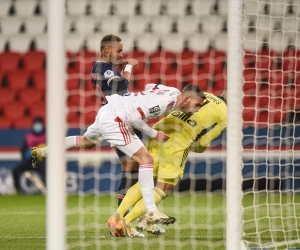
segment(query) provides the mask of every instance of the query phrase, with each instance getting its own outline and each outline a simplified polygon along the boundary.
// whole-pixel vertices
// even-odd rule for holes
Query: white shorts
[[[106,141],[110,143],[112,147],[116,147],[126,154],[127,156],[132,157],[133,154],[137,152],[140,148],[144,146],[142,142],[134,132],[130,126],[122,121],[122,120],[114,115],[114,112],[111,112],[109,105],[104,105],[98,112],[94,123],[89,126],[85,134],[86,138],[92,142],[98,144],[103,141]]]

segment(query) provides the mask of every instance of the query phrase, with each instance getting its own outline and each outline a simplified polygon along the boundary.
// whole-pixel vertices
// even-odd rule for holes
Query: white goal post
[[[241,250],[242,222],[242,148],[242,128],[243,124],[242,117],[242,69],[242,28],[243,24],[242,20],[243,1],[239,0],[229,0],[228,5],[228,34],[227,73],[227,89],[228,97],[227,101],[228,109],[227,142],[226,179],[226,250]]]
[[[46,222],[46,232],[47,237],[46,242],[48,250],[56,249],[57,250],[66,250],[66,168],[64,140],[66,128],[65,117],[65,104],[66,100],[65,87],[65,45],[64,40],[65,32],[64,28],[65,12],[65,2],[60,0],[48,0],[48,39],[47,62],[47,112],[47,144],[56,146],[50,148],[47,160],[47,168],[46,175],[47,181],[46,204],[47,217]]]
[[[300,66],[291,65],[300,55],[295,53],[286,60],[284,50],[286,38],[299,50],[300,44],[298,37],[299,29],[300,5],[298,0],[179,0],[180,4],[188,2],[194,7],[199,5],[197,1],[202,2],[204,8],[185,18],[193,21],[196,28],[196,20],[201,23],[203,30],[195,32],[196,41],[185,37],[192,46],[187,56],[178,57],[181,51],[174,53],[178,65],[162,82],[172,78],[183,85],[183,70],[187,71],[187,79],[209,87],[204,91],[213,92],[227,73],[228,117],[226,143],[220,142],[216,151],[208,150],[202,154],[189,154],[187,168],[190,172],[186,173],[183,179],[185,186],[183,191],[179,188],[159,205],[162,212],[178,218],[177,222],[165,229],[169,233],[162,237],[146,237],[142,239],[114,239],[109,237],[106,221],[117,210],[116,183],[120,180],[121,172],[115,152],[95,151],[88,152],[81,150],[65,153],[63,143],[66,130],[65,117],[66,100],[65,87],[66,70],[64,43],[66,44],[64,25],[65,3],[60,0],[48,0],[47,102],[47,143],[56,146],[51,148],[47,162],[47,197],[47,250],[79,249],[116,249],[137,246],[148,247],[152,244],[158,249],[171,249],[175,247],[190,249],[226,249],[230,250],[261,249],[281,249],[300,245],[300,197],[300,158],[297,154],[300,130],[295,121],[277,119],[291,111],[296,113],[296,105],[291,105],[288,110],[270,104],[275,100],[296,102],[300,97],[300,92],[295,79],[293,84],[283,84],[283,79],[280,74],[291,73],[297,76]],[[113,5],[122,1],[81,0],[87,11],[78,13],[72,19],[79,19],[78,27],[84,27],[93,17],[97,17],[97,26],[94,34],[86,34],[84,29],[79,29],[71,35],[80,38],[91,52],[98,54],[100,40],[104,34],[98,25],[106,18],[106,25],[119,35],[116,26],[121,23],[125,25],[131,14],[119,12],[121,8],[130,8],[121,4],[114,9]],[[87,125],[84,115],[98,107],[95,103],[82,105],[86,99],[94,95],[94,89],[87,88],[88,74],[84,69],[88,64],[82,52],[78,59],[79,71],[70,77],[78,81],[78,89],[68,91],[78,94],[80,101],[75,108],[81,110],[72,125],[83,132]],[[169,55],[166,51],[147,51],[143,46],[135,55],[146,70],[135,75],[130,87],[138,87],[147,80],[160,81],[156,77],[157,72],[151,73],[150,61],[159,62],[164,69]],[[166,34],[162,32],[119,33],[125,47],[130,48],[129,42],[134,42],[155,46],[155,42],[160,41],[163,49]],[[280,77],[272,86],[273,69],[265,68],[264,74],[269,76],[268,80],[259,78],[260,68],[259,64],[274,60],[271,50],[276,51],[278,58],[289,66],[278,69]],[[211,15],[201,13],[206,9],[223,6],[228,7],[227,33],[216,29],[207,34],[207,25],[211,28],[215,24],[220,28],[226,12],[216,11]],[[73,176],[77,186],[68,206],[66,200],[66,169],[72,161]],[[141,1],[137,0],[129,2],[147,3],[142,7],[167,3],[171,10],[173,0]],[[166,22],[181,21],[176,19],[180,11],[159,16]],[[244,61],[249,56],[254,60],[260,61],[250,67],[251,75],[246,75],[247,68]],[[276,87],[276,94],[265,91],[263,96],[259,96],[258,86],[266,87]],[[154,31],[156,22],[164,28],[160,19],[148,12],[147,19],[151,20]],[[298,10],[293,14],[277,16],[281,9],[291,11],[290,7]],[[298,24],[294,41],[290,35],[293,23]],[[261,47],[269,42],[270,49],[264,54],[259,54]],[[258,32],[245,33],[245,25]],[[144,16],[139,14],[134,17],[142,23]],[[245,110],[253,116],[248,120],[244,116]],[[288,29],[274,35],[275,29]],[[223,64],[227,55],[227,72]],[[224,50],[225,38],[228,43],[228,48]],[[127,49],[128,55],[133,57],[133,52]],[[208,47],[198,45],[199,40]],[[102,193],[102,186],[109,187]],[[95,57],[91,56],[87,60],[93,61]],[[74,54],[79,51],[75,45]],[[210,20],[214,21],[212,25],[208,25]],[[277,121],[271,121],[276,115]],[[71,219],[67,223],[66,215]],[[250,47],[255,49],[249,53]],[[278,93],[282,88],[284,93]],[[216,46],[210,50],[209,46]],[[110,12],[104,13],[107,8]],[[222,49],[216,47],[223,45]]]

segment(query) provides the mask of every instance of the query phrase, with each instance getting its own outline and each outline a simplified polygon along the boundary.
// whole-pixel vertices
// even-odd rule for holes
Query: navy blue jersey
[[[97,92],[100,99],[102,105],[105,105],[107,102],[105,96],[109,96],[113,94],[117,94],[122,95],[128,92],[128,85],[129,83],[127,79],[123,77],[122,76],[115,66],[112,64],[107,63],[103,61],[97,60],[93,66],[91,72],[91,78],[92,84],[94,88]]]

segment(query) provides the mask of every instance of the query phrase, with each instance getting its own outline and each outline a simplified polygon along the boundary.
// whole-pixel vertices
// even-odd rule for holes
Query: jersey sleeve
[[[205,151],[207,147],[209,147],[211,142],[217,138],[222,132],[226,127],[226,123],[219,123],[214,126],[209,130],[205,131],[204,129],[204,133],[199,135],[197,140],[194,141],[191,146],[191,151],[199,153],[201,153]]]
[[[129,123],[134,127],[142,132],[148,136],[152,138],[155,138],[157,134],[157,131],[152,128],[145,123],[145,115],[141,108],[137,108],[139,109],[134,110],[128,118]]]
[[[138,108],[142,114],[143,112],[144,119],[151,120],[155,119],[164,115],[167,114],[171,113],[173,111],[176,104],[177,97],[180,93],[181,92],[177,89],[173,88],[167,88],[169,87],[162,89],[151,90],[149,91],[154,91],[149,99],[138,107]]]
[[[128,92],[128,84],[129,84],[128,80],[121,75],[116,68],[116,67],[111,64],[104,63],[104,64],[96,70],[99,72],[96,72],[98,77],[97,76],[97,81],[96,83],[100,85],[104,91],[107,87],[111,90],[111,94],[110,92],[109,95],[113,94],[117,94],[122,95]],[[106,92],[105,95],[107,95]]]

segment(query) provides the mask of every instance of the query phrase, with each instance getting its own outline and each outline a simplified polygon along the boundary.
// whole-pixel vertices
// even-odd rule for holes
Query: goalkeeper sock
[[[123,217],[125,213],[139,201],[142,197],[142,195],[139,183],[136,183],[135,185],[128,189],[128,190],[120,206],[118,207],[117,212],[121,217]]]
[[[138,180],[138,170],[133,170],[129,171],[123,171],[122,174],[121,180],[118,189],[118,205],[119,207],[126,194],[128,189],[132,186],[136,184]]]
[[[146,213],[146,209],[144,199],[140,199],[136,204],[134,207],[124,218],[126,221],[126,223],[130,223],[134,220],[143,215]],[[166,194],[160,189],[156,187],[155,186],[154,192],[154,196],[155,204],[158,205],[162,200],[166,198]]]
[[[153,192],[154,188],[153,173],[153,164],[142,164],[144,165],[140,165],[139,168],[138,180],[140,184],[142,195],[144,199],[145,203],[146,209],[152,211],[156,209],[156,206],[154,201]]]

